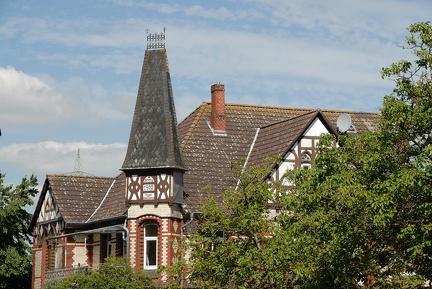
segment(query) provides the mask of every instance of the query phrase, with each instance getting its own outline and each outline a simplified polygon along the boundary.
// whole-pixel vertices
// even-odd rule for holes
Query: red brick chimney
[[[213,130],[218,131],[226,131],[226,127],[225,106],[225,93],[224,84],[215,84],[211,86],[211,112],[210,123]]]

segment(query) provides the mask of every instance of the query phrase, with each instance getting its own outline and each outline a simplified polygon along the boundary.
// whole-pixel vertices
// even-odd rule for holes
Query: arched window
[[[302,162],[309,162],[311,161],[311,157],[309,153],[308,152],[304,152],[302,155]]]
[[[147,270],[153,270],[157,269],[158,251],[158,225],[153,223],[149,223],[151,224],[146,224],[144,227],[144,269]]]
[[[310,169],[311,165],[311,157],[309,153],[309,151],[308,153],[307,151],[303,153],[301,157],[301,169]]]

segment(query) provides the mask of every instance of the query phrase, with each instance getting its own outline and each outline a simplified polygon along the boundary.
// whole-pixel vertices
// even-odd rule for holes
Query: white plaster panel
[[[294,161],[295,159],[295,155],[293,153],[289,152],[290,153],[287,153],[284,159],[287,160],[293,160]]]
[[[279,166],[278,171],[279,175],[282,176],[289,170],[293,170],[294,168],[294,163],[292,162],[285,162],[287,161],[284,162]]]
[[[296,155],[291,152],[292,151],[297,152],[298,148],[298,142],[297,142],[292,146],[291,151],[287,152],[283,158],[283,160],[295,160],[296,156]]]
[[[270,176],[273,180],[275,180],[276,174],[277,171],[279,175],[279,177],[281,177],[289,170],[293,170],[294,168],[294,164],[293,162],[289,162],[285,161],[286,162],[282,162],[277,170],[273,171]]]
[[[157,176],[158,184],[159,184],[158,189],[158,199],[159,199],[163,200],[167,198],[167,196],[172,196],[172,175],[162,174]],[[166,184],[166,187],[161,185],[162,182]],[[161,188],[162,190],[162,191],[160,190]]]
[[[317,118],[316,118],[306,131],[305,134],[307,136],[320,136],[321,134],[328,133],[328,131],[322,122]]]
[[[304,147],[312,147],[312,139],[307,139],[303,138],[301,141],[301,146]]]

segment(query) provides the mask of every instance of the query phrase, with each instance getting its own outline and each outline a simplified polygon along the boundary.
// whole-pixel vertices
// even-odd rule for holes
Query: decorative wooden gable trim
[[[40,210],[39,215],[37,221],[39,223],[43,223],[59,219],[61,215],[58,207],[53,197],[51,190],[48,190],[46,194]]]
[[[270,177],[276,180],[281,180],[283,176],[288,170],[299,169],[308,169],[317,155],[319,150],[319,146],[318,142],[321,134],[328,133],[335,133],[321,113],[318,113],[317,115],[310,124],[305,131],[300,134],[297,140],[282,158],[282,161],[276,166],[274,171]]]
[[[154,203],[167,202],[171,203],[173,199],[173,176],[170,174],[153,174],[151,175],[131,175],[127,177],[126,188],[126,202],[129,204],[135,204]]]
[[[52,192],[48,185],[42,202],[37,219],[36,224],[33,228],[32,232],[36,239],[37,244],[43,236],[55,236],[61,234],[64,227],[64,222],[59,209]]]

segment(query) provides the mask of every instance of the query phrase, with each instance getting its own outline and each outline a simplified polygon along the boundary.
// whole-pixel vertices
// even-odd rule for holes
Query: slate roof
[[[177,124],[174,103],[166,50],[163,49],[159,50],[146,50],[142,70],[140,82],[128,146],[126,156],[121,170],[160,168],[174,168],[184,170],[184,166],[180,152],[177,136]]]
[[[189,211],[197,211],[200,207],[202,198],[206,198],[209,193],[217,200],[221,199],[222,192],[235,185],[232,162],[240,162],[246,159],[251,149],[249,161],[251,165],[260,163],[265,156],[283,155],[286,151],[316,116],[322,117],[331,126],[330,130],[336,131],[336,119],[342,113],[348,113],[351,117],[354,131],[359,133],[376,128],[374,122],[378,115],[374,113],[352,112],[333,110],[324,110],[232,104],[225,105],[226,134],[214,135],[209,126],[211,111],[211,103],[204,102],[177,126],[174,103],[166,50],[146,50],[142,70],[127,152],[121,169],[124,173],[112,178],[63,175],[48,175],[42,194],[51,190],[64,220],[67,224],[90,224],[124,217],[128,209],[125,203],[126,173],[138,170],[166,168],[186,171],[184,177],[184,191],[187,196],[185,202]],[[41,195],[30,227],[35,225],[44,197]],[[259,133],[254,144],[254,138],[259,127]]]
[[[351,117],[355,131],[359,133],[377,128],[374,123],[378,115],[374,113],[353,112],[330,110],[301,109],[261,106],[230,104],[226,104],[225,113],[227,121],[226,136],[213,135],[208,123],[211,112],[211,103],[204,102],[178,125],[178,131],[182,156],[188,169],[184,176],[184,191],[188,196],[186,200],[187,210],[192,211],[199,210],[202,200],[209,194],[213,195],[216,200],[220,200],[222,192],[235,185],[231,162],[245,160],[252,146],[248,164],[253,165],[260,163],[265,156],[278,155],[284,155],[287,149],[292,146],[296,139],[309,125],[316,116],[321,117],[331,126],[329,130],[337,131],[335,125],[338,116],[342,113],[348,113]],[[96,177],[69,175],[48,175],[45,183],[44,190],[52,190],[56,202],[66,224],[91,224],[110,219],[121,218],[125,216],[127,212],[125,201],[126,174],[123,172],[115,177]],[[44,197],[40,196],[31,227],[35,225]],[[256,133],[259,127],[259,133],[253,144]]]
[[[258,145],[250,161],[256,164],[265,154],[280,151],[284,142],[296,136],[317,111],[316,109],[304,109],[232,104],[225,104],[225,114],[227,122],[226,129],[227,136],[213,135],[208,124],[211,112],[211,103],[204,102],[179,124],[178,130],[182,156],[188,169],[184,176],[184,190],[188,197],[185,202],[190,210],[198,210],[202,201],[209,194],[213,195],[216,200],[220,200],[222,192],[235,185],[231,162],[238,162],[246,159],[254,139],[257,128],[263,128],[262,134],[258,140]],[[348,113],[351,117],[355,131],[359,133],[376,128],[374,122],[378,115],[375,113],[351,112],[335,110],[324,110],[320,112],[332,126],[332,130],[336,132],[336,123],[338,116],[342,113]],[[274,150],[265,151],[264,147],[270,147],[269,143],[274,141]]]

